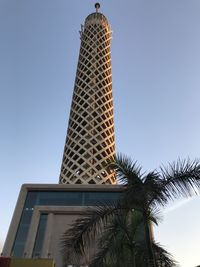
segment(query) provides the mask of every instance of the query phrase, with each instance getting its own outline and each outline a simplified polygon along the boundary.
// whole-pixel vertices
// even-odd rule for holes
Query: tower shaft
[[[91,14],[86,18],[85,23],[81,30],[81,43],[75,82],[67,134],[64,151],[59,182],[62,184],[111,184],[115,183],[115,174],[105,169],[106,162],[114,157],[115,151],[114,128],[112,85],[111,54],[110,48],[111,42],[111,29],[105,16],[100,13],[96,12]]]

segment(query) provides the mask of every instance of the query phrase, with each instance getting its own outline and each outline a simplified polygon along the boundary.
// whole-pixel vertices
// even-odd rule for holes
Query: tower
[[[105,163],[114,156],[115,152],[114,127],[113,109],[112,88],[111,53],[110,51],[111,37],[111,28],[105,16],[98,12],[100,5],[95,3],[96,12],[89,15],[85,20],[84,27],[83,24],[80,33],[81,43],[73,94],[69,121],[67,135],[64,150],[59,183],[64,184],[115,184],[115,175],[112,171],[105,170]]]
[[[106,170],[104,165],[115,155],[112,87],[111,57],[110,52],[111,30],[107,20],[104,15],[98,12],[100,5],[96,4],[96,12],[89,15],[86,19],[84,25],[81,30],[81,44],[73,95],[68,128],[60,176],[59,184],[26,184],[22,185],[14,213],[3,249],[3,256],[12,257],[11,262],[13,264],[23,261],[26,267],[38,264],[44,259],[41,266],[46,266],[44,262],[51,264],[55,261],[57,267],[62,267],[63,263],[60,248],[60,238],[63,234],[70,226],[74,220],[86,214],[88,206],[92,207],[104,203],[112,203],[120,198],[123,187],[115,184],[115,174]]]

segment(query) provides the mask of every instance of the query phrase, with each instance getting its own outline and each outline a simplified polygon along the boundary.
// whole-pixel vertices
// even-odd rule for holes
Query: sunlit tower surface
[[[105,16],[98,12],[100,5],[95,3],[96,12],[89,15],[85,20],[84,26],[81,27],[80,35],[81,43],[74,88],[68,127],[59,181],[60,184],[115,184],[115,173],[105,169],[106,162],[114,157],[115,151],[114,126],[113,108],[112,85],[111,54],[110,48],[111,42],[111,28]]]

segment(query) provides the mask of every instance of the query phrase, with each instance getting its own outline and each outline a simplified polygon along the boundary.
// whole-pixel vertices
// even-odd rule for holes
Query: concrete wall
[[[34,246],[35,239],[36,237],[39,220],[39,214],[44,213],[48,214],[48,216],[43,245],[42,252],[40,258],[47,258],[49,257],[54,259],[56,263],[56,267],[61,267],[63,266],[61,250],[61,239],[64,233],[77,218],[85,214],[85,207],[77,207],[55,206],[36,206],[34,212],[31,223],[28,236],[25,247],[26,255],[27,258],[31,258]]]

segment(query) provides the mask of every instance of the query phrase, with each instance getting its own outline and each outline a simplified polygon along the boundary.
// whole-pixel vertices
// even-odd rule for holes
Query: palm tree
[[[129,206],[141,212],[142,213],[145,231],[146,242],[149,258],[149,263],[156,267],[152,245],[151,234],[150,232],[148,214],[154,208],[166,205],[170,200],[174,200],[179,197],[187,197],[192,196],[198,193],[200,188],[200,162],[197,160],[192,161],[188,160],[179,160],[171,164],[167,167],[161,167],[159,171],[155,170],[146,174],[142,173],[142,169],[138,164],[127,157],[122,155],[118,155],[113,162],[109,164],[110,168],[115,170],[119,183],[125,184],[124,199],[125,203],[129,203]]]
[[[124,185],[124,190],[119,203],[105,207],[101,206],[94,210],[88,211],[88,216],[84,218],[79,218],[74,224],[70,230],[64,235],[62,243],[63,245],[63,254],[67,257],[74,255],[82,257],[82,255],[86,255],[86,251],[91,243],[91,239],[94,243],[94,237],[98,237],[106,226],[116,218],[118,213],[122,211],[130,217],[130,214],[133,210],[139,212],[142,219],[144,238],[145,236],[145,245],[142,246],[147,255],[148,263],[146,266],[158,266],[155,256],[159,254],[155,252],[155,246],[153,242],[150,226],[151,222],[156,220],[152,214],[154,214],[154,210],[166,205],[169,201],[174,200],[179,197],[189,197],[199,193],[200,187],[200,162],[197,160],[192,161],[188,160],[183,161],[179,160],[175,163],[171,164],[167,167],[161,167],[159,171],[155,170],[146,174],[142,172],[141,167],[126,156],[118,155],[113,162],[109,163],[108,167],[116,172],[118,182]],[[131,246],[133,256],[141,249]],[[133,257],[131,263],[134,266],[135,257]],[[108,246],[104,249],[104,253],[108,250]],[[108,267],[110,265],[100,265]],[[101,249],[99,253],[103,251]]]
[[[129,209],[119,204],[115,205],[115,203],[110,203],[107,205],[103,205],[88,210],[88,216],[78,219],[71,229],[66,232],[63,237],[63,241],[64,249],[63,253],[65,257],[64,262],[67,263],[66,266],[73,263],[76,266],[88,264],[91,267],[119,267],[123,266],[130,267],[147,267],[148,263],[148,252],[145,245],[143,219],[141,213],[135,210]],[[158,263],[165,263],[164,267],[173,267],[177,266],[176,262],[172,259],[171,255],[158,244],[153,241],[153,250],[156,255],[156,266],[162,266]],[[94,237],[96,240],[98,251],[94,256],[92,261],[87,259],[88,252],[91,252],[91,246],[94,246]],[[149,215],[149,221],[157,224],[159,217],[155,212],[154,214]]]
[[[147,251],[144,240],[144,226],[142,218],[141,213],[137,211],[127,211],[123,209],[118,209],[118,211],[113,219],[109,221],[109,223],[104,226],[103,232],[98,241],[98,247],[101,248],[92,261],[89,266],[92,267],[119,267],[123,266],[130,267],[146,267],[148,263]],[[160,244],[154,242],[152,247],[155,254],[156,266],[174,267],[178,265],[176,263],[172,258],[170,254],[160,246]],[[151,217],[156,224],[157,220],[155,217]]]

